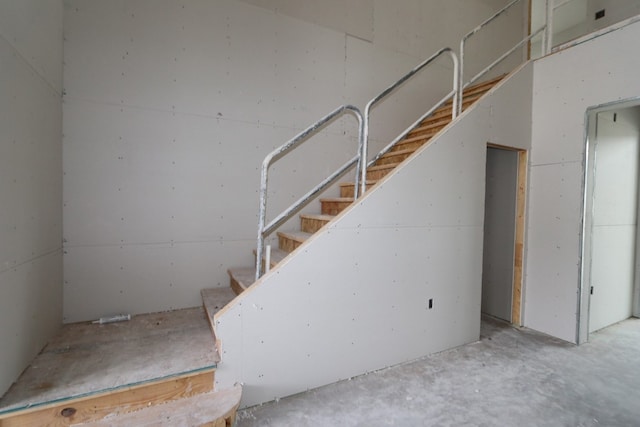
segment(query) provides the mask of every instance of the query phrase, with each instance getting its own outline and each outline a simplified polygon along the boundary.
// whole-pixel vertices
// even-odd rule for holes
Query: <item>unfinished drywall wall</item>
[[[487,141],[528,149],[530,134],[531,67],[527,66],[464,115],[458,123],[396,170],[328,226],[317,233],[283,262],[216,315],[216,335],[222,346],[222,361],[216,373],[217,386],[222,388],[243,382],[243,406],[260,403],[477,340],[480,326],[484,199],[485,155]]]
[[[589,332],[595,331],[628,318],[632,315],[632,301],[635,273],[638,195],[638,166],[640,150],[640,139],[638,117],[639,107],[621,110],[605,111],[593,114],[589,119],[596,121],[596,135],[590,135],[591,149],[595,150],[595,161],[589,174],[593,179],[593,192],[586,197],[592,197],[591,224],[590,229],[585,229],[585,239],[590,238],[591,253],[585,253],[585,263],[590,264],[590,282],[584,284],[590,287],[589,322]]]
[[[571,342],[578,342],[577,323],[580,314],[587,313],[588,296],[580,286],[581,254],[581,237],[583,209],[585,138],[585,113],[588,107],[628,98],[640,96],[640,83],[636,77],[636,71],[640,65],[640,58],[628,54],[628,46],[635,46],[640,35],[640,24],[633,24],[582,44],[536,61],[534,68],[533,128],[530,179],[527,264],[526,272],[525,325]],[[581,336],[580,341],[586,340],[586,329]]]
[[[62,211],[61,207],[62,179],[62,108],[61,104],[62,80],[62,1],[31,1],[0,2],[0,326],[0,343],[0,395],[6,390],[61,325],[62,303]]]
[[[636,0],[618,0],[614,1],[602,0],[588,0],[587,19],[589,23],[588,30],[593,31],[599,30],[633,16],[640,14],[640,1]],[[599,19],[597,16],[598,12],[603,15]]]
[[[369,9],[364,15],[368,22],[346,23],[341,1],[305,14],[285,13],[235,0],[161,0],[67,0],[65,9],[64,200],[65,236],[65,321],[79,321],[119,312],[139,313],[199,305],[201,287],[228,286],[227,267],[251,264],[257,225],[259,166],[266,153],[345,101],[360,106],[424,59],[417,43],[406,49],[406,39],[414,40],[412,29],[400,19],[418,6],[415,1],[363,3]],[[305,144],[301,152],[279,162],[274,169],[269,206],[270,215],[295,200],[355,153],[355,120],[348,118],[332,126],[323,137]],[[403,89],[406,99],[388,99],[372,116],[372,152],[387,142],[451,87],[451,64],[445,59],[421,79]],[[464,33],[491,12],[495,2],[449,2],[443,9],[449,35]],[[523,16],[513,14],[499,40],[520,36],[523,29]],[[434,35],[428,40],[438,47],[459,42]],[[428,79],[447,82],[434,90],[425,90]],[[380,37],[372,42],[360,31],[370,28]],[[462,9],[464,19],[452,18]],[[495,49],[491,42],[484,49]]]
[[[554,8],[553,19],[553,46],[559,46],[590,33],[604,28],[634,16],[640,14],[640,0],[618,0],[614,1],[604,0],[572,0],[568,2],[555,2],[559,7]],[[545,18],[545,0],[532,0],[532,30],[539,28],[543,25]],[[532,44],[532,57],[536,58],[544,55],[540,50],[542,36],[537,36]]]

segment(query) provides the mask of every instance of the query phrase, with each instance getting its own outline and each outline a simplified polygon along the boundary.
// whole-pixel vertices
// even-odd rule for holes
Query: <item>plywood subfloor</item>
[[[117,389],[160,379],[213,368],[219,360],[204,309],[196,308],[134,316],[130,321],[102,325],[87,323],[66,324],[59,335],[50,342],[25,371],[18,380],[0,400],[0,414],[26,408]]]

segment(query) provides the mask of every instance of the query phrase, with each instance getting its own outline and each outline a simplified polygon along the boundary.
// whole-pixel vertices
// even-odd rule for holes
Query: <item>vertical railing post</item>
[[[453,62],[454,67],[453,70],[453,89],[454,93],[452,101],[452,121],[456,118],[459,113],[458,111],[459,107],[459,94],[458,92],[460,88],[459,79],[459,70],[460,66],[458,58],[453,51],[449,51],[450,56]]]
[[[356,165],[356,169],[354,187],[354,201],[364,194],[366,190],[366,181],[361,189],[362,177],[362,173],[363,169],[366,176],[366,158],[363,158],[364,134],[364,117],[358,112],[357,116],[359,125],[358,132],[358,161]]]
[[[545,27],[543,41],[542,45],[543,51],[543,55],[547,55],[551,53],[551,51],[553,44],[552,37],[553,39],[553,24],[554,0],[545,0]]]
[[[362,136],[360,157],[362,162],[362,166],[360,172],[360,188],[361,186],[360,194],[363,195],[366,191],[366,179],[368,159],[368,155],[369,121],[370,112],[373,100],[370,100],[365,107],[363,115],[363,121],[361,133]]]
[[[461,114],[462,110],[463,99],[464,81],[464,56],[465,44],[466,38],[462,38],[460,43],[459,58],[459,71],[457,79],[458,85],[458,91],[456,95],[458,99],[457,106],[457,115]]]
[[[259,199],[259,207],[258,230],[256,256],[255,280],[257,281],[262,275],[262,263],[264,247],[264,231],[266,219],[267,191],[268,167],[271,160],[271,156],[267,156],[263,162],[261,170],[261,179]]]

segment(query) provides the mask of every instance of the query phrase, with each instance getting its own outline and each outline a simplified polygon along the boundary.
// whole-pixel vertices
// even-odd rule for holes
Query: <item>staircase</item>
[[[443,129],[451,123],[452,104],[450,100],[426,118],[373,163],[367,168],[366,181],[366,188],[370,189],[421,147],[426,144]],[[354,182],[340,184],[340,197],[320,199],[320,214],[300,214],[300,229],[295,231],[277,231],[278,241],[278,247],[271,250],[270,269],[274,267],[315,233],[353,203],[354,199]],[[239,267],[228,269],[231,289],[238,295],[248,288],[255,280],[255,267]],[[505,77],[503,75],[491,80],[469,87],[464,91],[462,106],[463,111],[474,103]],[[214,290],[204,290],[205,294]]]
[[[203,308],[195,308],[133,316],[129,322],[94,324],[88,322],[65,325],[61,331],[34,360],[8,392],[0,400],[0,427],[21,426],[202,426],[227,427],[233,425],[243,390],[239,385],[220,390],[215,389],[215,372],[220,358],[211,339],[211,333]],[[207,309],[211,315],[235,296],[231,289],[225,288],[205,293]]]

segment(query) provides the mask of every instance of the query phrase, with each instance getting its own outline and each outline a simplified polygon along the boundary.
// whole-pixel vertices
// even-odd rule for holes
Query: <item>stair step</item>
[[[278,263],[282,261],[290,253],[278,248],[271,247],[271,255],[270,269],[274,268]],[[254,258],[257,253],[257,249],[253,249]],[[263,256],[263,270],[265,267],[265,259]],[[266,246],[265,248],[265,255],[266,253]]]
[[[212,332],[215,330],[214,315],[221,309],[236,297],[236,293],[229,287],[219,287],[215,288],[201,289],[201,296],[204,308],[212,330]]]
[[[346,198],[352,198],[354,197],[354,193],[355,183],[351,182],[347,183],[341,183],[340,186],[340,196]],[[374,186],[377,182],[376,180],[368,180],[366,183],[366,188],[367,190]]]
[[[463,108],[466,104],[467,106],[474,102],[480,98],[487,92],[488,92],[488,88],[487,90],[473,93],[474,94],[466,95],[463,99]],[[441,107],[435,111],[437,111],[441,109],[442,108],[446,108],[450,111],[452,103],[452,100],[449,100]]]
[[[423,121],[420,125],[410,131],[407,135],[407,137],[411,137],[426,134],[432,134],[436,133],[445,127],[451,122],[451,117],[449,116],[444,117],[432,119],[429,117]]]
[[[2,399],[1,426],[58,426],[97,421],[116,411],[133,411],[213,391],[216,365],[220,359],[211,338],[211,331],[202,306],[165,312],[135,315],[128,321],[104,324],[95,324],[88,322],[65,324],[60,331],[35,358]]]
[[[201,295],[204,307],[211,316],[221,309],[235,298],[236,294],[228,287],[219,287],[215,288],[201,289]]]
[[[463,93],[465,95],[469,94],[473,94],[482,91],[486,92],[494,86],[506,76],[506,74],[502,74],[502,75],[483,82],[477,83],[473,85],[466,88]]]
[[[230,288],[234,291],[236,295],[239,295],[247,289],[251,285],[255,282],[255,267],[239,267],[237,268],[231,268],[227,270],[230,277]]]
[[[387,152],[376,161],[375,165],[396,164],[403,161],[415,152],[417,150],[414,148],[409,148],[405,149],[401,149]]]
[[[302,231],[290,231],[286,232],[277,232],[278,237],[279,241],[279,246],[282,251],[292,252],[311,236],[311,233],[307,233]]]
[[[83,423],[75,425],[85,427],[132,426],[142,427],[149,426],[167,426],[182,427],[201,426],[226,427],[234,424],[237,410],[241,399],[242,389],[239,384],[227,390],[215,391],[172,401],[156,406],[152,406],[132,412],[122,412],[114,411],[101,420]]]
[[[377,165],[367,168],[367,179],[373,179],[377,180],[382,178],[394,169],[399,163],[390,163],[392,164]]]
[[[301,230],[305,232],[313,234],[329,222],[336,216],[332,215],[319,215],[303,214],[300,215],[301,223]]]
[[[409,141],[403,140],[399,142],[390,149],[390,152],[394,152],[399,151],[411,149],[415,151],[416,150],[427,142],[432,136],[428,136],[426,137],[413,139]]]
[[[349,206],[350,206],[353,201],[353,197],[341,197],[339,198],[325,198],[320,200],[321,204],[321,213],[325,215],[337,215]]]

